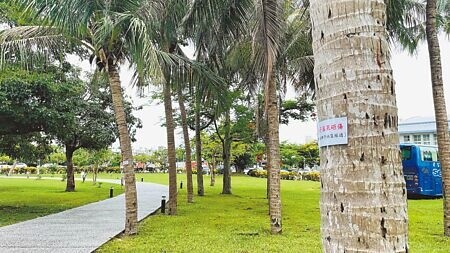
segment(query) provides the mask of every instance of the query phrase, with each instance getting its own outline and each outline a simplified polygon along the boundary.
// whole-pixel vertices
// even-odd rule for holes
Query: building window
[[[430,139],[430,135],[427,134],[422,136],[423,138],[422,137],[423,141],[423,144],[428,145],[430,145],[431,144]]]
[[[413,139],[414,143],[418,144],[422,144],[422,140],[421,137],[423,136],[419,135],[413,135]]]
[[[437,134],[434,134],[433,137],[433,145],[437,145]]]
[[[405,135],[404,137],[403,135],[403,141],[406,142],[410,142],[410,136],[409,135]]]

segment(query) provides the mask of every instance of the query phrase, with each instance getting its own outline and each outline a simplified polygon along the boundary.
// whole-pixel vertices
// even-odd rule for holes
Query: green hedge
[[[304,172],[303,174],[299,175],[296,173],[298,172],[280,171],[280,176],[282,180],[295,180],[300,179],[312,181],[320,181],[320,172],[315,171],[311,172]],[[249,176],[263,178],[267,178],[267,171],[265,170],[253,170],[248,173]]]

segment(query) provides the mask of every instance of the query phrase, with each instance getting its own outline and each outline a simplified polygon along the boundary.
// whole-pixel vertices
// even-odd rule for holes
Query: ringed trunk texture
[[[67,173],[66,192],[74,192],[75,190],[75,182],[73,166],[73,162],[72,157],[73,159],[73,154],[75,150],[74,148],[68,145],[66,145],[66,149],[65,153],[67,166],[66,173]]]
[[[270,204],[270,181],[268,166],[270,159],[269,144],[268,133],[266,133],[264,139],[265,149],[266,161],[266,165],[262,168],[265,170],[266,170],[268,177],[267,175],[266,190],[266,197],[269,201]],[[270,212],[270,205],[269,206],[269,214]]]
[[[444,86],[442,76],[442,68],[439,43],[436,28],[436,7],[436,0],[427,0],[426,11],[426,32],[430,62],[432,87],[437,133],[439,158],[441,165],[443,189],[444,221],[444,232],[445,236],[450,236],[450,156],[450,142],[448,128],[448,122],[444,92]]]
[[[320,199],[322,244],[324,252],[408,252],[408,226],[405,182],[403,176],[399,146],[398,121],[395,91],[385,27],[386,19],[386,8],[384,0],[333,0],[327,1],[311,0],[311,15],[313,30],[313,46],[315,62],[315,76],[317,95],[317,106],[319,121],[346,116],[348,120],[348,144],[324,147],[320,148],[321,172],[321,194]]]
[[[137,224],[137,196],[135,175],[133,165],[133,159],[130,135],[129,134],[123,102],[123,97],[118,69],[115,64],[109,64],[108,69],[109,84],[111,89],[116,122],[119,132],[119,138],[122,158],[122,162],[124,167],[125,181],[125,203],[126,207],[125,226],[125,235],[131,235],[136,234],[138,229]]]
[[[204,196],[203,172],[202,163],[202,153],[201,149],[202,147],[201,138],[200,133],[201,135],[200,120],[200,110],[201,104],[200,91],[198,91],[198,85],[197,87],[196,101],[195,112],[195,128],[196,136],[195,134],[196,152],[197,174],[197,178],[198,196]]]
[[[189,203],[193,203],[193,189],[192,168],[192,161],[191,163],[192,152],[190,144],[189,131],[188,132],[187,116],[186,109],[184,103],[184,97],[181,89],[178,89],[178,98],[181,116],[183,133],[184,142],[185,148],[185,152],[186,156],[185,161],[187,180],[187,202]]]
[[[174,127],[173,112],[171,95],[170,80],[170,75],[166,75],[166,80],[164,84],[164,100],[166,123],[167,140],[168,150],[169,174],[169,191],[168,214],[171,215],[176,215],[177,211],[177,190],[176,157],[175,145],[174,132]]]
[[[280,168],[281,162],[280,158],[279,135],[279,112],[277,94],[277,88],[275,79],[273,73],[268,77],[268,97],[267,104],[268,134],[268,158],[267,169],[269,184],[269,212],[271,228],[271,234],[281,234],[282,232],[281,198],[280,183]]]
[[[231,187],[231,172],[230,174],[231,152],[231,127],[230,110],[228,109],[225,115],[224,129],[223,156],[224,167],[223,181],[223,185],[222,194],[232,194]]]

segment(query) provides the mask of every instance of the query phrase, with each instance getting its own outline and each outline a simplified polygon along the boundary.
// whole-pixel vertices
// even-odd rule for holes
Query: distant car
[[[16,168],[18,168],[19,169],[28,167],[27,164],[23,163],[16,163]]]
[[[57,167],[57,165],[52,163],[46,163],[40,166],[46,168],[53,167]]]
[[[210,174],[210,170],[208,166],[201,166],[203,167],[202,170],[203,174]]]

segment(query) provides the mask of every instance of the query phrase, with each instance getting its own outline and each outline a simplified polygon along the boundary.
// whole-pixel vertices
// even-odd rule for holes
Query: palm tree
[[[165,114],[166,122],[167,141],[168,149],[169,175],[169,196],[168,211],[169,215],[176,215],[177,211],[177,193],[176,154],[175,147],[174,128],[175,130],[173,115],[171,87],[171,81],[170,72],[165,73],[165,81],[163,86]]]
[[[343,124],[348,123],[347,143],[327,146],[320,139],[321,181],[321,200],[320,198],[322,243],[325,252],[363,251],[378,252],[408,252],[408,233],[406,191],[402,172],[397,127],[398,122],[394,82],[389,61],[390,57],[385,28],[386,6],[382,0],[372,0],[348,2],[335,0],[326,2],[315,0],[311,2],[310,15],[311,15],[317,99],[317,106],[319,122],[342,117]],[[321,134],[322,138],[330,135]]]
[[[444,226],[444,232],[445,236],[450,236],[450,141],[448,129],[448,122],[444,92],[444,86],[442,76],[442,68],[439,43],[437,33],[437,0],[427,0],[426,9],[426,35],[430,62],[433,98],[435,112],[439,158],[441,165],[443,184]]]
[[[170,215],[175,215],[177,211],[177,183],[176,160],[175,140],[174,135],[175,128],[173,116],[172,99],[172,80],[176,79],[171,77],[175,74],[175,69],[170,65],[162,64],[161,68],[163,69],[164,73],[163,89],[165,112],[167,136],[169,171],[169,201],[168,206]],[[160,11],[158,20],[160,25],[155,28],[160,31],[157,37],[157,42],[163,52],[172,54],[177,50],[178,36],[177,30],[182,18],[186,13],[188,1],[184,0],[171,0],[162,2],[162,7]]]
[[[199,0],[193,2],[189,11],[183,21],[183,26],[187,34],[192,40],[197,48],[197,57],[199,61],[207,63],[210,66],[223,78],[229,81],[228,85],[230,88],[233,84],[231,80],[233,75],[226,66],[226,55],[241,38],[246,32],[245,28],[249,11],[252,6],[252,0],[246,0],[237,1],[233,0],[218,1],[206,0]],[[209,103],[217,100],[217,105],[213,106],[215,111],[213,117],[218,118],[222,114],[230,116],[230,104],[227,100],[231,88],[213,91],[209,85],[203,81],[197,83],[195,91],[196,137],[197,179],[199,196],[204,194],[201,161],[201,144],[200,131],[202,127],[200,126],[202,101],[207,93],[209,97]],[[224,170],[222,194],[231,194],[230,158],[231,138],[230,131],[225,131],[225,135],[223,139],[221,138],[223,145]],[[230,121],[224,120],[229,125]],[[224,128],[229,130],[229,126]]]
[[[123,164],[125,172],[125,192],[126,204],[125,233],[129,235],[137,233],[137,200],[131,143],[123,102],[123,96],[119,72],[119,66],[127,61],[135,68],[134,83],[143,83],[151,76],[161,76],[156,52],[150,39],[151,31],[148,26],[156,15],[158,5],[157,1],[134,0],[126,1],[92,1],[76,0],[70,1],[34,0],[30,1],[18,0],[25,8],[25,13],[31,15],[35,13],[36,17],[42,20],[45,25],[41,26],[18,27],[3,31],[0,35],[1,51],[1,59],[13,57],[25,60],[28,55],[39,54],[45,58],[50,58],[48,53],[68,45],[77,45],[75,52],[84,52],[88,51],[91,55],[91,60],[95,60],[99,70],[103,70],[107,73],[112,94],[116,121],[119,131],[119,137]]]
[[[182,89],[180,87],[177,89],[178,93],[178,99],[182,124],[184,142],[185,146],[185,161],[187,181],[187,202],[189,203],[193,203],[193,191],[192,170],[192,161],[191,163],[192,152],[190,144],[190,141],[188,129],[187,116],[186,110],[184,102],[184,97]]]
[[[259,48],[255,65],[258,66],[263,74],[265,107],[264,111],[267,121],[267,145],[268,155],[267,160],[269,202],[269,211],[271,230],[272,234],[280,234],[282,230],[280,178],[280,164],[281,166],[279,143],[279,113],[277,89],[277,85],[275,75],[276,62],[279,51],[280,33],[282,21],[282,8],[278,0],[263,0],[257,2],[257,29],[254,36],[255,42]]]

